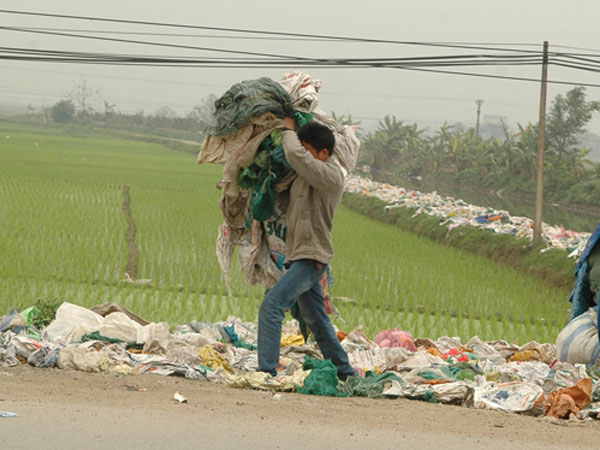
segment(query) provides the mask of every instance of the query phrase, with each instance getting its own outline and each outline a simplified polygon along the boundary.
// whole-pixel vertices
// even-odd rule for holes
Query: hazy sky
[[[482,44],[502,43],[513,48],[541,50],[543,41],[548,40],[552,51],[600,54],[600,2],[593,0],[572,1],[540,0],[469,1],[465,0],[368,1],[348,0],[343,1],[305,0],[300,2],[223,0],[161,0],[94,1],[86,0],[2,0],[0,9],[210,26],[424,42],[458,42]],[[319,105],[326,111],[352,115],[370,129],[385,115],[395,115],[398,119],[423,124],[462,121],[472,126],[476,118],[476,99],[483,99],[482,115],[505,115],[510,125],[538,121],[540,83],[480,78],[392,69],[305,68],[300,65],[295,69],[303,69],[323,82]],[[0,63],[0,102],[51,106],[82,79],[101,92],[96,99],[98,106],[105,100],[116,104],[117,110],[154,112],[163,105],[183,114],[211,93],[219,95],[235,82],[263,76],[279,79],[288,69],[155,68],[5,61]],[[0,13],[0,26],[13,26],[75,30],[119,31],[153,33],[183,33],[189,36],[122,35],[102,34],[111,37],[321,58],[433,56],[474,53],[466,49],[386,44],[270,39],[234,39],[232,33],[220,33],[219,39],[214,32],[24,16]],[[1,46],[27,48],[170,56],[227,56],[217,53],[39,35],[0,29]],[[539,78],[541,66],[509,67],[460,67],[453,70]],[[569,69],[550,65],[549,79],[600,84],[600,73]],[[556,94],[566,92],[571,86],[549,85],[548,104]],[[600,87],[587,87],[588,99],[600,99]],[[591,122],[590,130],[600,134],[600,113]],[[501,53],[482,49],[479,53]]]

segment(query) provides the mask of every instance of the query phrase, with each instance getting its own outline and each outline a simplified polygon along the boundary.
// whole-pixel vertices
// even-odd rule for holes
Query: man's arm
[[[297,174],[315,188],[319,190],[327,190],[343,185],[343,176],[340,168],[333,164],[326,163],[314,158],[302,145],[294,131],[288,129],[283,131],[283,147],[286,158],[291,167],[295,170]]]

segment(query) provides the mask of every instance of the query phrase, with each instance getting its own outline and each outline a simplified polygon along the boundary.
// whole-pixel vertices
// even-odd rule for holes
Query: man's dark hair
[[[314,148],[319,151],[324,149],[328,150],[330,156],[332,156],[334,152],[335,138],[331,130],[326,126],[314,121],[310,121],[298,129],[297,134],[300,141],[310,144]]]

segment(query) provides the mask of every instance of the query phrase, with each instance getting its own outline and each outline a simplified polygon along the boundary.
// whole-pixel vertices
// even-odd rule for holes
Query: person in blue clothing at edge
[[[336,365],[338,378],[342,380],[356,373],[349,363],[348,356],[340,344],[326,310],[320,281],[333,257],[332,230],[334,213],[341,201],[344,189],[344,177],[341,166],[333,156],[335,139],[330,129],[313,120],[295,131],[295,121],[287,116],[281,139],[287,162],[298,175],[291,187],[287,218],[288,233],[286,243],[287,247],[286,264],[287,270],[273,287],[267,291],[259,310],[258,329],[258,370],[276,376],[279,362],[282,323],[286,312],[297,300],[301,316],[311,330],[325,359],[329,359]]]

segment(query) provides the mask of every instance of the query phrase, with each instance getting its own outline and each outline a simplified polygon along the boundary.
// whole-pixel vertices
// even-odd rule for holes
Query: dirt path
[[[116,376],[20,366],[15,368],[0,368],[0,411],[17,412],[19,417],[0,419],[0,449],[169,449],[192,448],[227,449],[362,449],[480,449],[491,450],[596,448],[600,439],[600,422],[592,422],[562,426],[545,420],[513,414],[398,399],[327,398],[284,393],[278,401],[268,392],[235,389],[206,382],[154,375]],[[172,398],[177,390],[190,400],[188,404],[178,404]]]
[[[128,248],[128,253],[126,271],[127,275],[133,280],[137,279],[138,263],[139,253],[136,244],[136,226],[131,213],[131,209],[130,186],[126,184],[123,187],[123,209],[128,225],[126,237]]]

